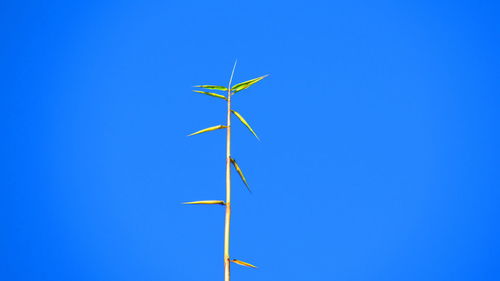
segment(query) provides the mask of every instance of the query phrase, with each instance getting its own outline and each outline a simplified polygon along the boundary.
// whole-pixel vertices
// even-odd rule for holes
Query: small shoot
[[[257,267],[249,263],[241,261],[236,259],[232,259],[231,262],[244,266],[253,268],[257,268]]]
[[[197,85],[193,87],[206,88],[204,89],[218,90],[227,92],[228,90],[227,88],[223,86],[211,85]]]
[[[227,126],[222,125],[218,125],[216,126],[215,126],[204,129],[201,130],[196,132],[189,135],[187,136],[191,136],[199,134],[206,132],[213,131],[215,130],[227,128]]]
[[[219,94],[208,92],[203,91],[193,90],[193,92],[199,93],[207,95],[214,97],[220,98],[226,100],[227,102],[227,98],[224,96]]]
[[[256,133],[255,132],[249,124],[243,117],[243,116],[234,110],[231,110],[232,113],[245,125],[258,140],[260,140]]]
[[[225,202],[220,200],[205,200],[203,201],[199,201],[185,202],[182,204],[198,204],[213,205],[211,204],[218,205],[225,205]]]
[[[234,158],[230,158],[230,160],[237,172],[247,188],[250,193],[251,191],[244,175],[241,169]]]
[[[244,90],[248,88],[252,85],[260,81],[269,75],[263,75],[265,76],[258,77],[241,83],[234,85],[231,89],[232,92],[235,93]]]

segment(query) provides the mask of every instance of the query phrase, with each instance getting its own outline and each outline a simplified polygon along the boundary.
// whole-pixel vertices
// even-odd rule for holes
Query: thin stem
[[[228,94],[230,94],[231,85],[234,74],[235,68],[237,64],[237,60],[235,60],[235,63],[234,63],[230,79],[228,87]]]
[[[230,167],[231,163],[230,159],[231,155],[231,85],[237,61],[235,61],[229,82],[228,86],[227,103],[227,122],[226,151],[226,206],[225,221],[224,244],[224,261],[225,281],[230,281],[230,257],[229,253],[230,239],[230,231],[231,209],[231,186]]]

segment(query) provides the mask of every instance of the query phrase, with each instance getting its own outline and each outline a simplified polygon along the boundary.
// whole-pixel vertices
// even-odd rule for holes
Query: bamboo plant
[[[230,234],[231,212],[231,165],[233,166],[248,190],[250,189],[246,179],[241,169],[236,161],[232,156],[231,151],[231,115],[236,116],[257,139],[259,139],[256,133],[240,113],[232,109],[232,96],[237,93],[246,89],[265,78],[267,75],[261,76],[232,86],[232,82],[236,65],[235,61],[227,87],[214,85],[199,85],[194,87],[210,90],[222,91],[223,94],[205,91],[193,90],[194,92],[203,94],[221,99],[227,101],[227,119],[225,125],[218,125],[197,131],[189,135],[190,136],[221,129],[226,129],[226,135],[226,200],[210,200],[187,202],[183,204],[221,205],[225,207],[224,245],[224,281],[230,281],[230,262],[249,267],[256,268],[254,265],[237,259],[233,259],[230,254]]]

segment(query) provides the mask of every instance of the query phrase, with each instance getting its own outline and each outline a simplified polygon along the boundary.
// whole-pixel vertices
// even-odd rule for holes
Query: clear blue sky
[[[234,175],[232,256],[259,266],[256,270],[233,265],[234,281],[309,280],[362,281],[500,280],[500,173],[499,169],[500,45],[500,11],[498,1],[214,1],[3,1],[0,10],[1,108],[0,281],[99,281],[222,280],[223,208],[216,206],[183,206],[180,202],[224,198],[224,135],[222,131],[187,138],[188,133],[224,122],[225,104],[220,100],[191,92],[191,86],[202,83],[226,84],[235,58],[239,61],[235,76],[236,83],[265,74],[271,75],[257,85],[235,96],[234,106],[247,118],[263,141],[258,142],[240,123],[234,126],[233,153],[247,177],[254,194],[249,194]]]

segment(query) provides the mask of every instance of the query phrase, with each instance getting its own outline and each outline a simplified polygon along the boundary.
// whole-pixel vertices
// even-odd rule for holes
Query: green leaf
[[[251,192],[251,191],[241,169],[240,168],[235,159],[231,158],[230,159],[230,160],[240,177],[246,186],[249,192]]]
[[[196,132],[189,135],[187,136],[191,136],[202,133],[216,130],[220,129],[227,128],[227,126],[222,125],[218,125],[216,126],[210,127]]]
[[[206,200],[202,201],[195,201],[182,203],[185,204],[210,204],[225,205],[225,202],[220,200]]]
[[[231,260],[231,262],[241,265],[254,268],[258,268],[257,267],[249,263],[245,262],[235,259]]]
[[[249,124],[239,113],[233,110],[230,111],[234,114],[234,115],[238,117],[238,118],[251,132],[258,140],[260,140],[259,138]]]
[[[231,91],[235,93],[237,92],[248,88],[252,85],[260,81],[269,75],[263,75],[265,76],[258,77],[241,83],[234,85],[231,89]]]
[[[225,96],[214,93],[201,91],[193,90],[194,92],[203,94],[219,98],[226,100],[228,99]]]
[[[228,91],[228,89],[226,87],[214,85],[197,85],[193,87],[197,87],[209,89],[214,90]]]

